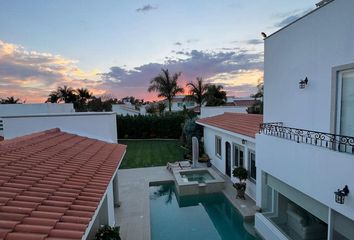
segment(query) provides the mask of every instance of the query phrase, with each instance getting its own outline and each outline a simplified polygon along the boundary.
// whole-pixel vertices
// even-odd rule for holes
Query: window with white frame
[[[336,124],[337,134],[348,136],[354,136],[354,120],[353,122],[354,116],[354,69],[349,70],[341,71],[338,74],[337,90],[338,88],[337,97],[337,109]]]
[[[237,144],[233,144],[234,153],[233,156],[233,167],[244,167],[244,147],[241,146]]]
[[[222,141],[221,137],[217,136],[215,136],[215,155],[219,157],[220,159],[221,157],[221,151]]]
[[[255,151],[251,150],[249,150],[248,153],[248,168],[249,176],[249,180],[253,182],[256,182],[256,158]]]

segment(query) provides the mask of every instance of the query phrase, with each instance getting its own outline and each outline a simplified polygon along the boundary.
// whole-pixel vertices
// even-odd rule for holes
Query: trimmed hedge
[[[151,115],[125,116],[117,115],[117,121],[118,135],[119,139],[137,139],[160,138],[178,139],[181,137],[183,124],[185,120],[185,116],[182,114],[174,114],[170,113],[162,116]]]

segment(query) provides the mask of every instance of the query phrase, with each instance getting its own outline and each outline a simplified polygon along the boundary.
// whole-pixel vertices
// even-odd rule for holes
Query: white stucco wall
[[[353,154],[341,153],[324,148],[302,143],[298,143],[280,138],[259,134],[255,137],[257,142],[256,149],[257,159],[256,163],[257,169],[268,173],[289,185],[349,218],[354,219],[354,176],[353,172],[354,168],[354,159]],[[346,185],[348,185],[350,192],[343,205],[335,203],[334,193],[338,188],[342,189]],[[257,194],[261,192],[260,183],[257,187]],[[260,207],[260,199],[258,198],[257,203]],[[256,177],[260,180],[260,175]]]
[[[348,0],[335,0],[277,33],[268,37],[265,42],[264,116],[264,122],[283,121],[286,126],[330,132],[331,123],[332,83],[332,68],[341,65],[354,63],[354,24],[354,1]],[[299,81],[307,76],[310,81],[305,89],[299,89]]]
[[[223,114],[226,112],[239,113],[247,113],[247,107],[243,107],[225,106],[219,106],[217,107],[201,107],[201,113],[200,117],[202,118],[215,116]]]
[[[124,115],[124,116],[128,115],[135,116],[140,114],[140,111],[135,109],[134,110],[134,106],[129,107],[121,104],[113,104],[112,107],[112,111],[116,113],[118,115]]]
[[[244,146],[245,150],[244,163],[244,167],[248,170],[248,149],[255,150],[255,139],[222,130],[214,128],[204,126],[204,145],[205,151],[211,159],[211,163],[222,173],[226,175],[225,171],[226,167],[225,159],[226,153],[226,149],[225,145],[228,141],[231,145],[231,160],[233,163],[233,153],[234,155],[233,143]],[[246,191],[247,195],[251,197],[252,199],[256,200],[256,185],[248,180],[247,181],[247,187]],[[218,136],[222,138],[222,151],[221,158],[215,155],[215,136]],[[234,182],[238,182],[238,179],[233,177],[231,173],[231,180]],[[242,144],[242,139],[248,140],[246,144]],[[233,169],[233,167],[230,168]]]
[[[106,112],[102,113],[75,113],[53,114],[42,114],[18,116],[11,116],[3,117],[4,131],[4,138],[8,139],[54,128],[59,128],[63,131],[76,134],[109,142],[116,143],[118,138],[117,133],[116,114],[112,112]]]
[[[41,104],[0,104],[0,117],[9,116],[25,115],[29,114],[60,113],[68,113],[75,112],[74,108],[72,103],[68,104],[43,103]]]

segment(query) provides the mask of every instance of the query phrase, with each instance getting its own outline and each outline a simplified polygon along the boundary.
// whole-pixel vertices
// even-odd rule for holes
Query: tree
[[[169,112],[171,112],[172,100],[175,95],[179,93],[183,93],[184,92],[183,88],[179,86],[177,81],[181,73],[176,73],[171,76],[168,70],[169,69],[162,69],[162,73],[161,73],[150,81],[151,86],[148,89],[149,93],[153,91],[158,92],[158,97],[162,97],[166,98],[168,102]]]
[[[87,111],[87,104],[89,100],[93,97],[93,94],[89,92],[90,91],[86,88],[79,88],[75,90],[76,96],[77,94],[76,100],[74,104],[75,105],[75,109],[79,111]]]
[[[146,112],[149,114],[155,114],[157,110],[155,104],[153,103],[151,104],[149,104],[146,108]]]
[[[208,86],[206,94],[206,106],[220,106],[225,104],[227,100],[226,93],[227,92],[223,91],[223,86],[221,85],[217,85],[213,84]]]
[[[5,98],[7,99],[1,99],[0,103],[3,104],[21,104],[20,99],[18,98],[16,98],[13,96],[9,97]]]
[[[90,91],[86,88],[79,88],[74,91],[76,92],[78,101],[81,102],[85,103],[90,99],[92,98],[93,94],[89,92]]]
[[[61,102],[68,103],[73,103],[77,100],[77,96],[75,93],[74,89],[70,88],[72,87],[68,87],[65,85],[62,87],[58,87],[56,91],[52,91],[49,95],[47,100],[46,101],[46,102],[57,103]]]
[[[157,106],[160,116],[161,115],[164,113],[166,106],[164,102],[159,102]]]
[[[89,102],[87,104],[87,109],[88,111],[99,112],[107,112],[112,111],[112,104],[113,104],[117,103],[117,99],[107,96],[97,97],[93,96]]]
[[[52,91],[48,96],[47,101],[46,99],[46,103],[58,103],[60,101],[60,97],[58,92],[56,91]]]
[[[62,87],[58,87],[58,90],[61,101],[63,101],[65,103],[74,103],[77,99],[77,95],[76,97],[74,89],[65,85]]]
[[[264,88],[264,84],[263,82],[259,82],[257,86],[257,91],[256,93],[251,95],[251,97],[255,99],[255,101],[253,105],[247,109],[247,112],[251,114],[263,114],[263,102]]]
[[[189,94],[191,95],[186,96],[186,100],[188,100],[195,101],[198,105],[200,108],[205,101],[206,101],[207,93],[207,92],[209,85],[203,83],[203,79],[199,77],[197,77],[196,80],[196,82],[190,82],[185,86],[189,87]]]

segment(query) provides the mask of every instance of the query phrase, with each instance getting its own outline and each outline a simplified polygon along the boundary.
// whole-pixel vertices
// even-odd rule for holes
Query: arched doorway
[[[231,144],[228,142],[226,142],[225,145],[225,174],[230,177],[231,177]]]

